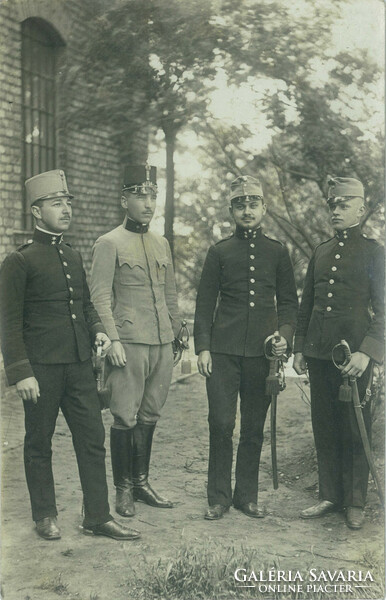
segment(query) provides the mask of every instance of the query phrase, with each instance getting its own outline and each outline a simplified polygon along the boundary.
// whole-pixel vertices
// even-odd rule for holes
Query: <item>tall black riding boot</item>
[[[133,458],[133,429],[118,429],[112,427],[110,431],[110,438],[111,456],[114,484],[116,488],[116,512],[123,517],[131,517],[135,515],[135,510],[133,496],[132,468]]]
[[[138,422],[133,431],[133,490],[134,500],[139,500],[144,502],[151,506],[161,508],[173,508],[173,503],[162,497],[154,491],[148,482],[149,468],[153,435],[155,427],[155,423],[150,425]]]

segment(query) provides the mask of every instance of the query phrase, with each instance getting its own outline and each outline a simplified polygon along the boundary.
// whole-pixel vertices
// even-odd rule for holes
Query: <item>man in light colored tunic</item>
[[[149,231],[149,225],[154,213],[156,201],[156,167],[128,166],[125,170],[121,202],[126,214],[123,224],[98,239],[94,245],[91,281],[91,292],[93,300],[112,343],[109,355],[111,370],[106,382],[111,395],[110,409],[114,419],[111,431],[111,455],[116,496],[116,509],[119,514],[129,517],[134,514],[134,500],[140,500],[158,508],[172,508],[173,504],[155,492],[148,482],[148,477],[153,435],[155,427],[166,399],[172,376],[173,362],[172,342],[180,327],[175,282],[170,248],[166,238]]]

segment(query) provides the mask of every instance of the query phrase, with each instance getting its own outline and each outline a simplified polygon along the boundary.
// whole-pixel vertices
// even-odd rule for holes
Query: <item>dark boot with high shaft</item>
[[[174,508],[173,503],[161,496],[153,490],[148,481],[149,468],[152,444],[152,440],[155,427],[155,423],[150,425],[138,422],[133,431],[133,490],[134,500],[142,501],[151,506],[159,508]]]
[[[119,429],[112,427],[110,431],[110,437],[111,457],[114,483],[116,490],[116,512],[123,517],[131,517],[135,515],[135,510],[133,496],[132,468],[133,456],[133,429]]]

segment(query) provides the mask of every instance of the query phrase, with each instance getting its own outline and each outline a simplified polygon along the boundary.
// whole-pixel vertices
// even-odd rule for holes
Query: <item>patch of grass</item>
[[[56,577],[50,580],[44,581],[39,587],[40,589],[53,591],[56,595],[68,595],[68,584],[63,582],[61,572]]]
[[[270,589],[266,587],[269,582],[269,572],[281,570],[288,574],[280,565],[279,560],[270,560],[269,566],[263,561],[255,549],[228,547],[210,541],[198,546],[187,546],[181,547],[174,558],[162,559],[154,564],[145,558],[141,570],[128,584],[131,599],[144,600],[227,600],[235,599],[294,600],[313,600],[326,599],[329,595],[322,588],[326,581],[312,582],[316,587],[307,589],[307,584],[311,583],[308,568],[299,570],[302,578],[291,582],[279,581],[275,576]],[[342,582],[337,580],[338,589],[333,593],[334,600],[365,599],[373,599],[384,598],[383,583],[384,579],[382,562],[375,563],[374,557],[367,556],[360,567],[356,566],[357,572],[360,568],[365,572],[369,569],[374,579],[369,588],[357,588],[353,585],[350,592],[341,592],[339,586]],[[253,570],[261,582],[253,580],[244,582],[236,581],[234,575],[236,569],[244,569],[248,577]],[[348,569],[337,566],[335,570],[347,573]],[[311,566],[319,573],[324,570],[313,564]],[[293,577],[296,569],[292,569]]]

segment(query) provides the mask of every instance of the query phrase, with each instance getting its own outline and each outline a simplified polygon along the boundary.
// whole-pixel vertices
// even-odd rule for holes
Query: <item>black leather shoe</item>
[[[56,517],[46,517],[42,519],[37,521],[36,522],[36,530],[39,536],[47,540],[53,540],[61,538],[60,530],[56,523]]]
[[[234,508],[241,511],[246,515],[253,518],[264,518],[264,511],[258,508],[257,504],[252,502],[240,505],[234,505]]]
[[[122,540],[132,540],[140,538],[140,534],[137,530],[131,529],[122,525],[113,519],[102,524],[93,527],[88,529],[84,529],[84,533],[87,535],[96,535],[109,537],[119,541]]]
[[[229,511],[229,507],[224,506],[220,504],[216,504],[216,505],[209,506],[204,516],[205,519],[210,520],[217,520],[222,518],[225,513]]]
[[[352,529],[361,529],[364,523],[365,518],[363,509],[359,507],[346,507],[346,522],[348,527]]]
[[[333,503],[327,500],[323,500],[312,506],[308,508],[301,511],[300,516],[303,519],[307,519],[318,518],[324,516],[324,515],[337,510],[337,506]]]

